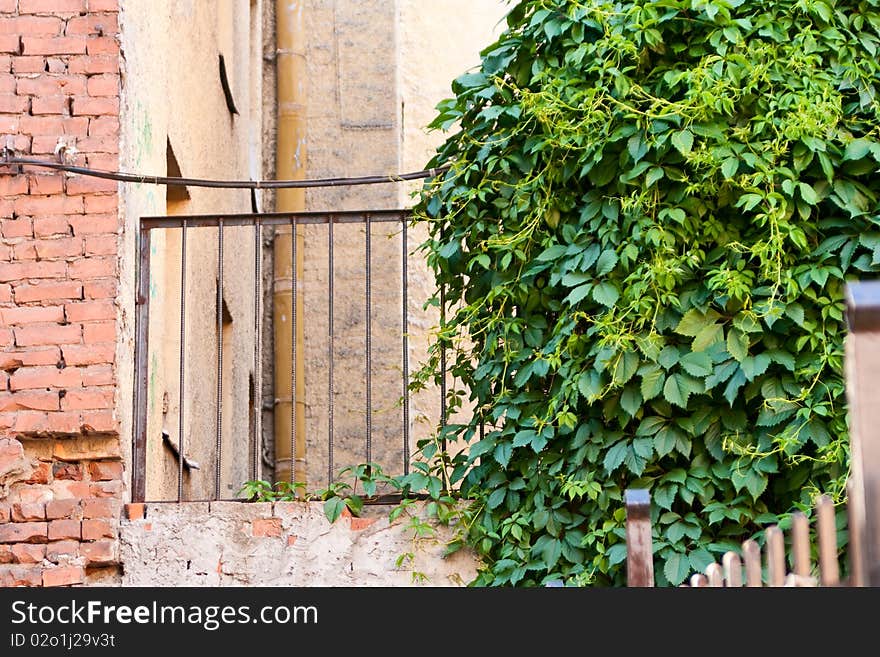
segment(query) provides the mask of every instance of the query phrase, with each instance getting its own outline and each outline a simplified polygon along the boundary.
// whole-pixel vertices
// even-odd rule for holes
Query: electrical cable
[[[433,177],[448,170],[447,166],[400,174],[364,176],[359,177],[292,180],[219,180],[145,175],[114,171],[94,169],[55,162],[6,155],[0,161],[0,165],[22,165],[42,167],[92,177],[127,182],[162,185],[239,189],[275,189],[329,187],[377,184],[415,180]]]

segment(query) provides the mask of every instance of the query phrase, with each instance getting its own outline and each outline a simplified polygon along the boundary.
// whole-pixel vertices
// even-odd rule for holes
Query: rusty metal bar
[[[403,409],[403,459],[404,475],[409,474],[410,458],[410,406],[409,383],[409,352],[408,329],[408,220],[405,215],[402,219],[402,231],[401,235],[402,249],[402,260],[401,265],[402,279],[402,360],[403,396],[402,398]]]
[[[148,345],[149,327],[151,231],[141,228],[139,232],[138,248],[137,291],[135,314],[135,339],[134,418],[135,431],[132,455],[132,502],[143,502],[146,498],[146,458],[148,391]]]
[[[217,338],[217,356],[216,373],[217,379],[216,402],[216,441],[214,494],[215,500],[220,498],[222,463],[222,435],[223,377],[223,283],[224,273],[223,269],[224,261],[224,227],[222,219],[218,226],[217,286],[216,330]]]
[[[179,384],[178,441],[179,452],[178,465],[178,502],[183,501],[183,479],[185,447],[185,396],[186,356],[186,288],[187,250],[187,234],[188,228],[185,223],[181,223],[181,262],[180,285],[180,334],[179,357]]]
[[[253,481],[259,478],[259,467],[261,454],[262,430],[262,338],[261,332],[262,328],[262,229],[261,220],[257,218],[254,228],[254,357],[254,424],[252,477]]]
[[[371,218],[368,212],[366,216],[365,253],[365,364],[366,406],[366,463],[370,464],[372,460],[372,360],[371,356],[372,348],[371,303]]]
[[[144,217],[140,220],[141,228],[148,230],[159,228],[171,228],[180,227],[182,223],[190,227],[218,226],[221,220],[228,226],[252,226],[258,221],[263,225],[288,225],[292,222],[298,225],[319,225],[332,223],[341,224],[364,223],[366,213],[358,211],[333,213],[315,212],[291,213],[263,213],[208,215],[187,215]],[[376,210],[369,212],[372,223],[383,222],[400,222],[402,214],[407,217],[408,213],[401,211]]]
[[[335,217],[330,214],[328,224],[328,471],[327,480],[328,486],[333,482],[334,456],[333,432],[334,428],[334,393],[333,389],[334,369],[333,353],[334,347],[334,263],[333,240],[333,226]]]

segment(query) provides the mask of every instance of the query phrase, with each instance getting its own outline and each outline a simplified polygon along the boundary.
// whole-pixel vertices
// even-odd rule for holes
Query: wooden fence
[[[880,287],[880,281],[850,283],[846,288],[848,329],[845,351],[845,374],[850,420],[852,467],[848,488],[847,516],[849,575],[841,581],[834,505],[828,497],[822,495],[816,502],[814,518],[816,550],[811,549],[811,533],[809,519],[801,512],[792,515],[788,555],[783,530],[776,526],[765,529],[763,554],[758,542],[750,539],[744,542],[740,553],[731,551],[724,554],[720,564],[712,563],[701,573],[694,573],[683,586],[699,587],[822,586],[880,586]],[[647,490],[629,488],[625,494],[628,587],[654,586],[654,578],[650,498]],[[818,563],[814,567],[811,556],[818,553]]]

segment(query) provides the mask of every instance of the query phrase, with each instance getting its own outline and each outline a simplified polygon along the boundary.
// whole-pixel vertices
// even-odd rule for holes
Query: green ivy
[[[527,0],[512,7],[502,36],[482,52],[482,65],[453,82],[454,97],[440,104],[432,128],[452,131],[429,165],[451,167],[424,187],[417,211],[430,236],[422,247],[445,295],[446,313],[414,388],[437,380],[442,351],[457,382],[449,394],[450,409],[468,419],[444,427],[441,437],[466,449],[441,452],[435,440],[424,445],[423,455],[443,464],[453,485],[476,499],[466,539],[482,553],[485,563],[476,585],[538,585],[554,579],[593,585],[622,585],[625,554],[622,491],[630,486],[651,488],[658,582],[677,584],[756,531],[798,509],[808,510],[818,491],[843,499],[849,460],[843,377],[844,280],[874,277],[880,266],[880,108],[878,102],[880,2],[873,0],[641,0]]]

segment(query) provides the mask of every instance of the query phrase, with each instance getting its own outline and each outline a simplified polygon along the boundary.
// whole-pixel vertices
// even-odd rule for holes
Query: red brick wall
[[[0,585],[46,586],[88,583],[88,579],[113,575],[117,565],[117,528],[123,490],[123,468],[114,410],[118,228],[117,186],[114,182],[26,167],[21,172],[0,164]],[[68,157],[72,163],[102,169],[118,169],[119,54],[117,0],[0,0],[0,148],[9,140],[19,155],[54,160],[59,139],[76,150]]]

